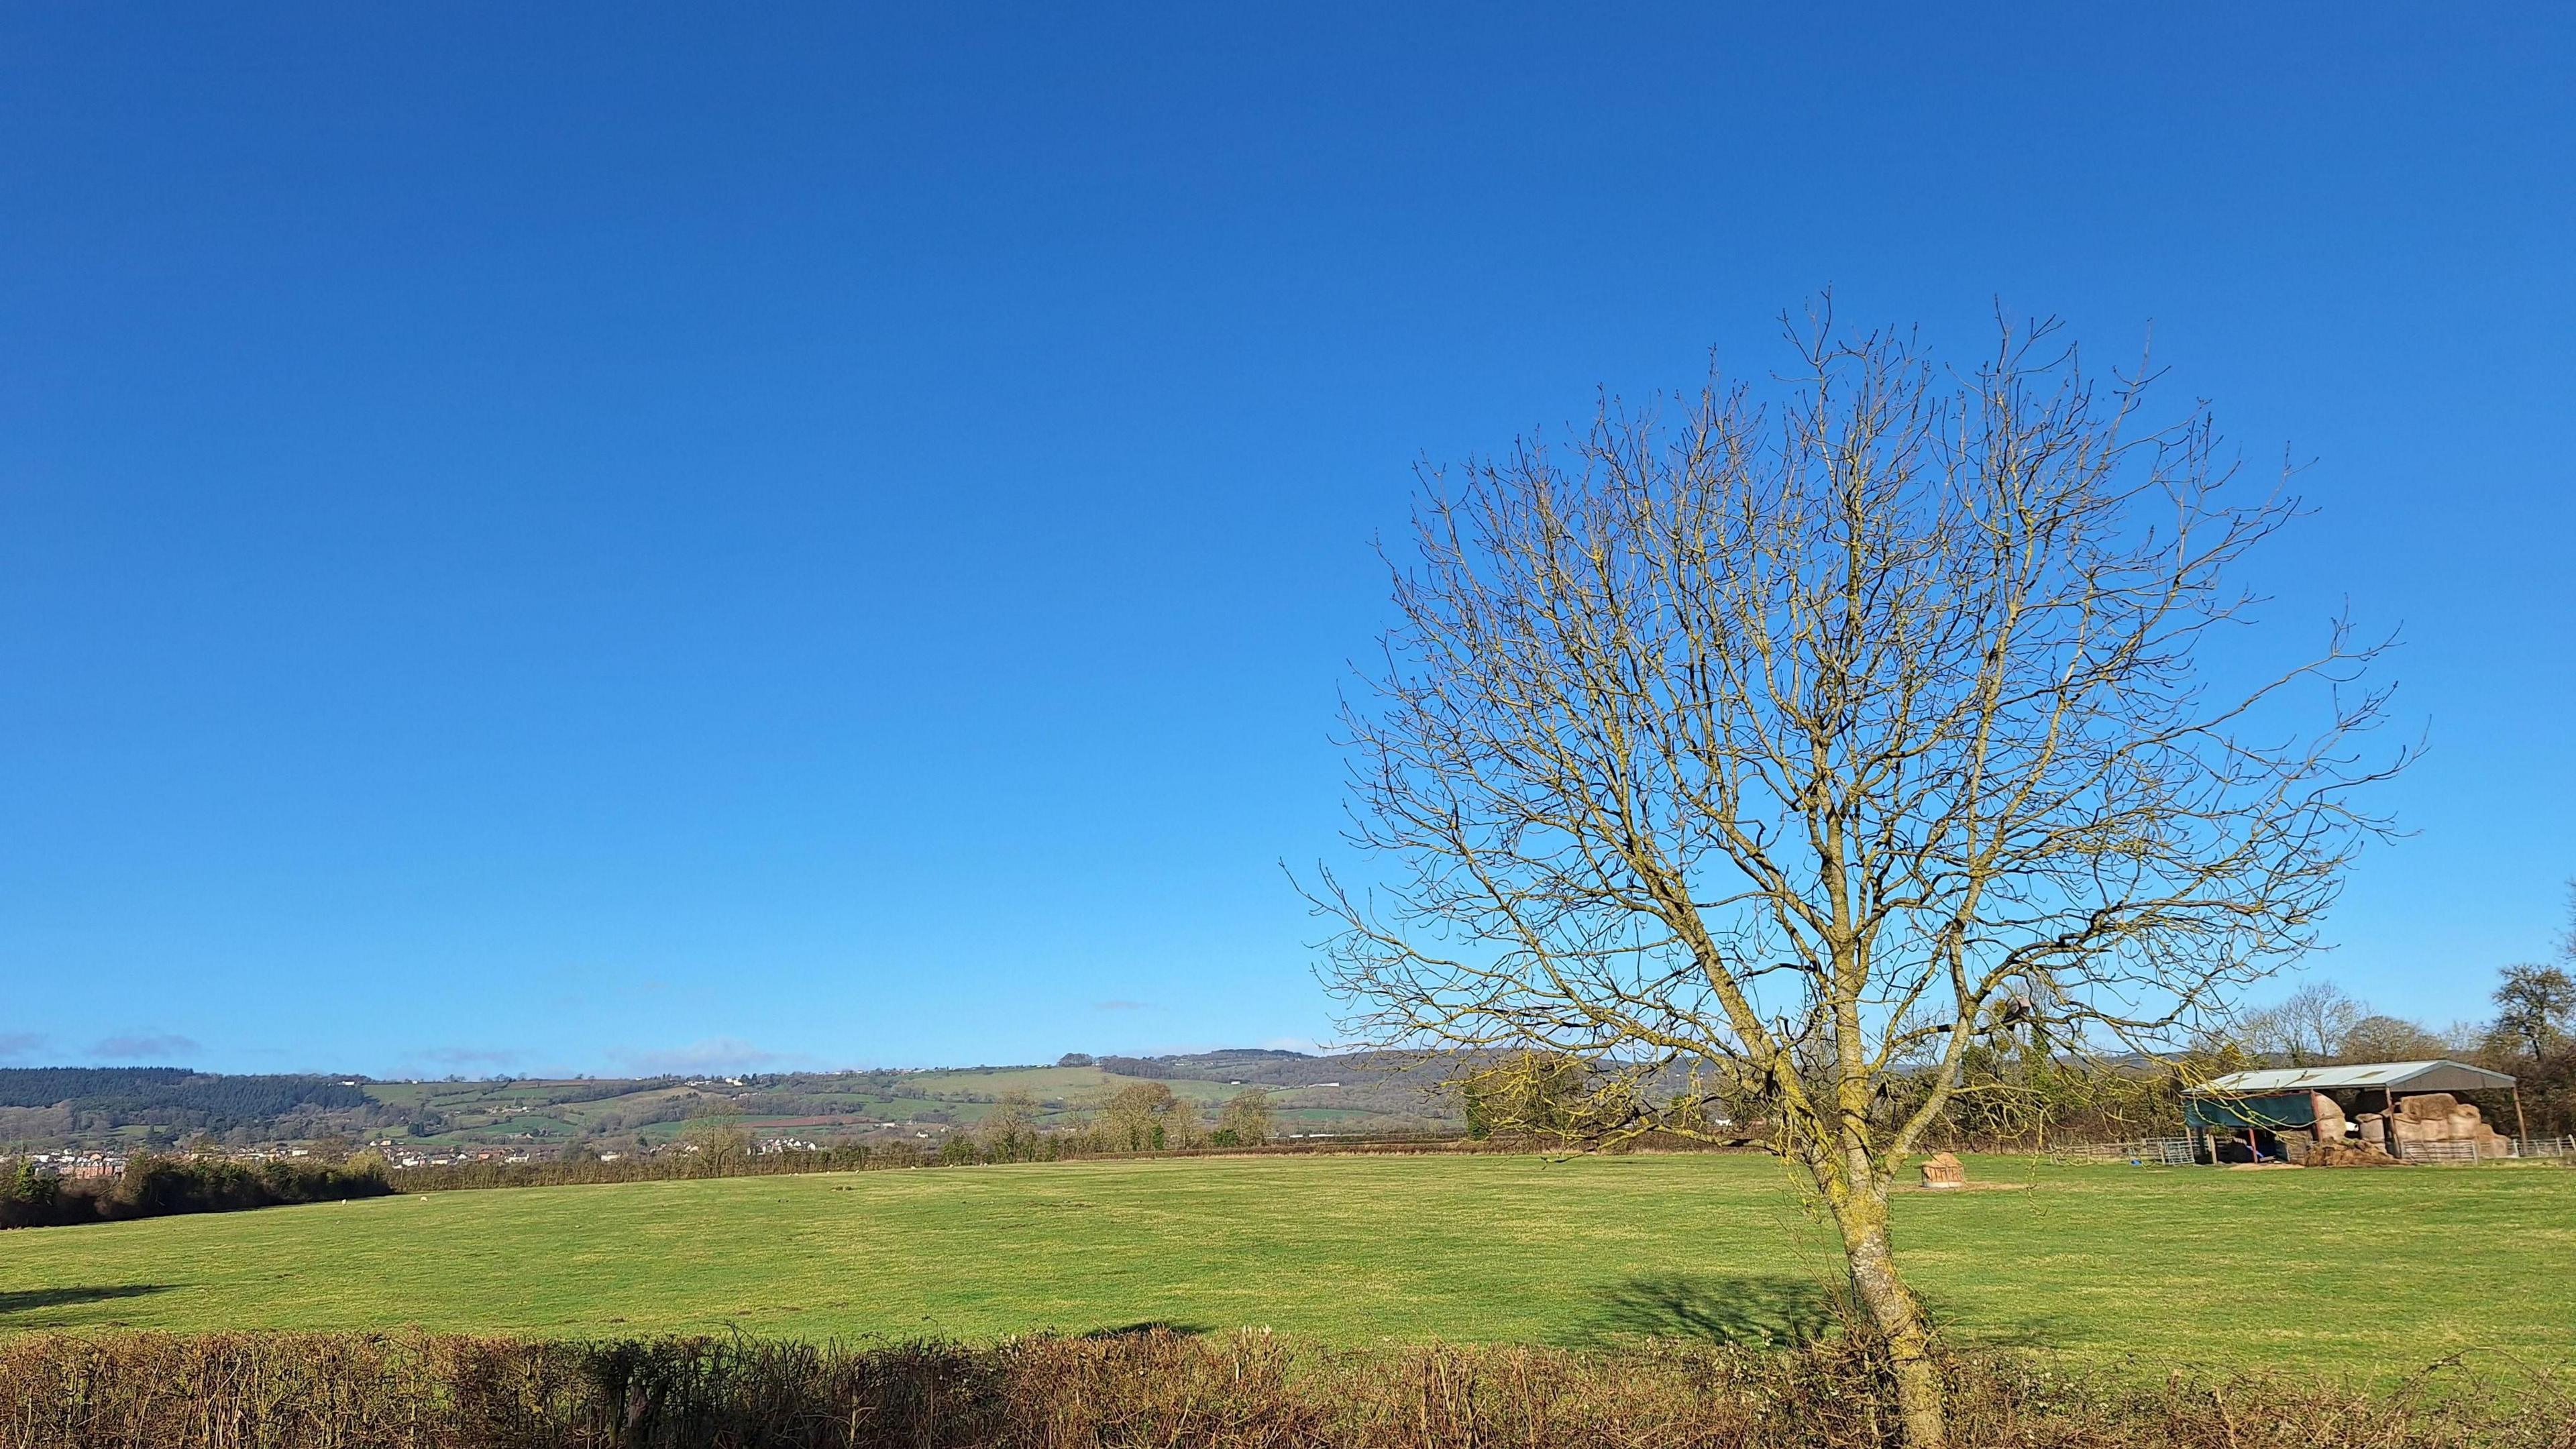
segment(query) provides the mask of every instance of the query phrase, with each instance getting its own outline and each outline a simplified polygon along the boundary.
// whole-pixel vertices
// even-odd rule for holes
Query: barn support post
[[[2517,1129],[2515,1154],[2518,1158],[2523,1154],[2529,1143],[2527,1127],[2517,1081],[2512,1090]]]

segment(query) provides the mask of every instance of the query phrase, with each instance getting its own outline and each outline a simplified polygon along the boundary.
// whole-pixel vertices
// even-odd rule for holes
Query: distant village
[[[490,1164],[509,1165],[556,1160],[563,1154],[554,1147],[430,1146],[385,1138],[363,1144],[359,1150],[381,1157],[387,1167],[399,1169]],[[69,1180],[106,1179],[121,1175],[135,1153],[100,1150],[32,1151],[9,1159],[27,1164],[39,1175]],[[281,1145],[255,1148],[202,1148],[186,1150],[185,1155],[246,1164],[326,1159],[344,1154],[311,1146]],[[594,1161],[613,1162],[628,1157],[684,1156],[702,1151],[695,1143],[672,1142],[634,1152],[602,1151],[592,1154]],[[821,1151],[825,1144],[798,1136],[756,1138],[749,1149],[756,1154]]]

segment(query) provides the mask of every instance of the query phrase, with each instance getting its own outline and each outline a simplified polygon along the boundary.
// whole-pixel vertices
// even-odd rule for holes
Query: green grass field
[[[1429,1339],[1589,1344],[1637,1332],[1761,1342],[1815,1323],[1837,1259],[1774,1162],[1754,1157],[1656,1156],[1568,1161],[1496,1156],[1178,1160],[1040,1165],[472,1192],[0,1234],[0,1332],[114,1327],[488,1330],[563,1336],[740,1330],[812,1338],[1082,1331],[1147,1322],[1215,1329],[1254,1325],[1345,1343]],[[1970,1164],[1984,1191],[1903,1194],[1898,1246],[1937,1313],[1965,1340],[2057,1350],[2088,1360],[2409,1370],[2460,1348],[2499,1348],[2533,1363],[2576,1364],[2576,1173],[2558,1168],[2271,1172]]]

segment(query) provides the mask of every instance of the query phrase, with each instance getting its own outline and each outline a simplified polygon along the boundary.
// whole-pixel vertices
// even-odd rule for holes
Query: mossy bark
[[[1833,1205],[1843,1240],[1855,1301],[1867,1315],[1887,1354],[1908,1449],[1941,1449],[1947,1442],[1944,1390],[1939,1368],[1933,1357],[1930,1328],[1920,1304],[1897,1270],[1889,1240],[1886,1183],[1880,1181],[1845,1191]]]

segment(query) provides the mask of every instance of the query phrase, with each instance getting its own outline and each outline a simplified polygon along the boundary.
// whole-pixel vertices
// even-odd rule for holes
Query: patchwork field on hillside
[[[177,1069],[0,1069],[0,1141],[15,1150],[167,1150],[201,1131],[235,1149],[310,1142],[325,1135],[431,1153],[468,1147],[525,1149],[544,1157],[579,1144],[603,1151],[634,1151],[669,1142],[691,1116],[735,1115],[757,1135],[816,1141],[931,1141],[973,1126],[1005,1094],[1027,1094],[1043,1127],[1073,1126],[1123,1087],[1155,1080],[1206,1113],[1247,1087],[1266,1092],[1278,1132],[1337,1135],[1456,1130],[1464,1126],[1457,1103],[1440,1088],[1455,1066],[1408,1055],[1365,1053],[1319,1056],[1277,1050],[1245,1049],[1148,1058],[1072,1058],[1053,1066],[990,1066],[922,1071],[884,1069],[618,1080],[509,1078],[382,1081],[309,1075],[225,1078]]]
[[[789,1075],[737,1085],[721,1081],[613,1083],[549,1081],[370,1082],[363,1089],[370,1098],[425,1118],[437,1130],[405,1134],[401,1141],[414,1148],[477,1144],[553,1146],[603,1132],[626,1134],[649,1144],[669,1141],[689,1116],[733,1110],[757,1133],[834,1140],[887,1131],[898,1137],[931,1137],[974,1124],[1003,1092],[1025,1092],[1036,1100],[1040,1124],[1060,1127],[1138,1077],[1086,1065]],[[1282,1131],[1359,1132],[1420,1129],[1444,1124],[1429,1083],[1355,1071],[1349,1083],[1254,1083],[1270,1091],[1275,1120]],[[1155,1079],[1209,1113],[1246,1081],[1166,1075]]]
[[[1001,1335],[1045,1327],[1080,1332],[1152,1322],[1198,1329],[1257,1325],[1344,1343],[1432,1339],[1584,1344],[1639,1334],[1775,1342],[1822,1329],[1837,1258],[1775,1163],[1751,1156],[1653,1156],[1569,1161],[1499,1157],[1119,1161],[453,1193],[0,1235],[0,1333],[56,1328],[433,1328],[572,1336],[740,1330],[806,1337]],[[2060,1350],[2087,1360],[2259,1364],[2398,1372],[2461,1349],[2499,1349],[2533,1363],[2576,1365],[2576,1171],[2548,1167],[2351,1172],[2063,1167],[1972,1161],[1979,1191],[1903,1196],[1899,1245],[1937,1311],[1964,1339]]]

